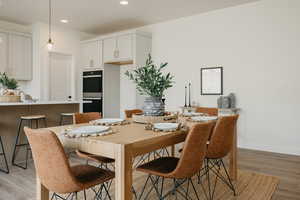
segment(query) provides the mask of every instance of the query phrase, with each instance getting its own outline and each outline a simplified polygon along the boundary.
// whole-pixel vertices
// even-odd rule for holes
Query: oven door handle
[[[97,100],[102,100],[101,96],[100,98],[84,98],[83,101]]]
[[[101,78],[103,76],[101,75],[92,75],[88,76],[83,76],[83,78]]]

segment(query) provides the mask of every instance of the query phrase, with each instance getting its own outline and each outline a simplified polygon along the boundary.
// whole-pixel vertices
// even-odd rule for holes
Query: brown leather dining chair
[[[77,150],[76,149],[76,153],[79,157],[87,160],[87,165],[89,160],[100,164],[101,167],[106,167],[104,168],[108,169],[108,164],[110,164],[114,162],[114,159],[112,159],[105,157],[96,155],[81,151]],[[92,112],[88,113],[75,113],[73,117],[73,121],[75,125],[76,124],[88,123],[91,121],[96,120],[101,118],[101,114],[96,112]]]
[[[180,158],[172,157],[163,157],[149,162],[138,167],[137,171],[143,172],[149,174],[149,175],[139,197],[140,200],[143,196],[146,186],[150,179],[152,186],[146,194],[146,196],[142,199],[147,199],[153,188],[158,198],[158,199],[162,200],[167,198],[171,194],[180,194],[183,198],[188,199],[193,199],[187,188],[185,192],[182,185],[187,182],[187,184],[192,186],[195,198],[199,199],[199,196],[196,190],[193,182],[192,177],[200,171],[202,167],[202,164],[206,154],[207,145],[207,141],[212,128],[214,127],[212,121],[207,123],[197,124],[192,127],[188,134],[186,139],[184,148]],[[165,179],[173,179],[174,185],[172,190],[163,194],[163,187]],[[159,183],[161,179],[161,188],[159,188]]]
[[[140,109],[133,109],[131,110],[125,110],[125,115],[127,119],[133,118],[131,117],[135,114],[141,114],[144,112]]]
[[[211,173],[215,175],[215,181],[220,180],[228,186],[233,192],[236,197],[236,193],[235,188],[232,182],[223,160],[231,151],[232,149],[235,131],[239,115],[235,115],[231,116],[224,116],[219,118],[215,126],[209,143],[205,161],[205,167],[204,167],[206,174],[208,182],[208,187],[210,199],[213,199],[215,193],[216,185],[215,183],[212,189],[212,186],[210,183],[211,179],[210,175]],[[223,169],[223,174],[222,172]]]
[[[86,199],[86,190],[94,187],[98,185],[105,190],[106,194],[110,197],[105,183],[115,177],[114,172],[88,165],[82,165],[70,166],[68,160],[61,143],[55,134],[49,130],[43,129],[34,130],[26,127],[24,129],[33,153],[33,157],[37,175],[43,185],[50,191],[54,192],[52,199],[66,199],[75,197],[77,200],[77,192],[84,191],[84,199]],[[94,189],[95,195],[95,199],[98,199],[98,193]],[[57,194],[69,194],[66,198]]]
[[[206,114],[210,116],[218,116],[218,108],[202,107],[197,107],[195,111],[196,112],[202,113]]]
[[[76,124],[88,123],[93,120],[100,119],[101,117],[101,113],[97,112],[90,112],[88,113],[75,113],[73,116],[73,123]]]
[[[86,164],[89,164],[89,160],[90,161],[97,163],[99,165],[98,167],[110,170],[109,166],[110,167],[113,169],[114,169],[114,164],[115,160],[110,158],[93,154],[92,154],[78,150],[76,150],[76,155],[81,158],[86,160]],[[87,113],[75,113],[73,116],[73,123],[75,124],[79,124],[88,123],[91,121],[96,120],[101,118],[101,114],[97,112],[91,112]],[[110,190],[112,183],[112,181],[108,181],[110,182],[107,182],[107,186],[108,190]],[[106,196],[107,196],[106,194],[105,198],[106,200]]]

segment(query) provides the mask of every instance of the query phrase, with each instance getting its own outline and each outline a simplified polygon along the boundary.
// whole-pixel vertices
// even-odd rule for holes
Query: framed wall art
[[[201,68],[201,74],[200,72],[201,80],[201,95],[223,95],[223,67],[213,67],[209,68]]]

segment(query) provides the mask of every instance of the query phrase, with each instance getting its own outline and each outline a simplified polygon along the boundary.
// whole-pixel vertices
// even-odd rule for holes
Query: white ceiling
[[[105,33],[138,27],[159,22],[196,14],[206,12],[213,10],[242,4],[258,0],[128,0],[130,5],[124,6],[119,5],[119,0],[52,0],[53,4],[53,23],[61,25],[60,20],[63,19],[68,19],[70,22],[64,26],[91,33]],[[0,20],[4,20],[26,25],[31,24],[38,21],[48,23],[48,0],[0,0]]]

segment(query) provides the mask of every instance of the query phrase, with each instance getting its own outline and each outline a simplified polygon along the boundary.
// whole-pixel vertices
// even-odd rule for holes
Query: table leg
[[[234,135],[233,142],[232,150],[230,154],[230,173],[231,179],[236,181],[237,179],[237,173],[238,175],[237,170],[238,170],[237,165],[237,153],[238,149],[237,144],[237,127],[235,127],[235,131]]]
[[[43,185],[42,184],[40,181],[40,180],[37,175],[36,182],[36,188],[37,192],[36,190],[37,193],[36,194],[37,198],[35,199],[40,200],[49,200],[49,190]]]
[[[117,200],[132,200],[132,194],[131,190],[132,184],[132,155],[130,150],[128,146],[120,144],[116,145],[115,148],[115,196]]]

